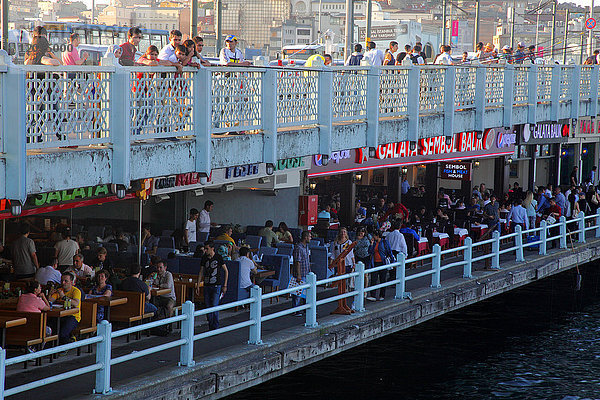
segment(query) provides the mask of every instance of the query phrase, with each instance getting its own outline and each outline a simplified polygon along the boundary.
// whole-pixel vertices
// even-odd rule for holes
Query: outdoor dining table
[[[6,341],[6,329],[16,326],[25,325],[28,319],[24,317],[6,316],[0,316],[1,341],[1,346],[4,350]]]
[[[60,333],[61,318],[64,317],[77,314],[79,312],[79,308],[75,307],[69,309],[65,309],[62,305],[52,305],[52,309],[46,312],[48,317],[53,318],[57,318],[57,334],[61,334]]]
[[[84,299],[83,301],[98,304],[98,306],[105,306],[105,319],[110,321],[110,308],[116,306],[121,305],[127,303],[128,299],[125,297],[117,297],[113,296],[109,297],[105,296],[101,296],[97,297],[92,297]]]
[[[252,273],[252,280],[254,284],[259,284],[267,277],[275,275],[275,271],[269,270],[259,269],[254,273]]]

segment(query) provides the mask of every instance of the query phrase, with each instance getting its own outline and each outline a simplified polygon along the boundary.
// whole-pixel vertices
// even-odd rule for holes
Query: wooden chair
[[[8,329],[6,331],[6,345],[21,348],[26,348],[30,346],[35,346],[39,347],[44,342],[46,327],[46,313],[36,313],[20,312],[9,310],[1,310],[0,315],[6,315],[21,318],[27,318],[26,324]],[[36,359],[36,365],[41,365],[41,359]],[[24,368],[27,369],[27,362],[24,362]]]
[[[97,303],[86,301],[82,301],[80,306],[81,314],[81,320],[78,325],[73,332],[73,333],[77,338],[81,338],[85,336],[90,337],[97,332]],[[77,356],[81,355],[81,347],[77,347]],[[88,347],[88,353],[92,353],[92,346],[91,343]]]
[[[174,281],[174,286],[176,298],[176,303],[174,309],[174,315],[179,315],[182,311],[182,305],[187,299],[187,286],[181,282]],[[177,329],[181,329],[181,320],[177,324]]]
[[[127,297],[127,303],[111,309],[110,322],[120,322],[127,323],[129,328],[134,323],[143,321],[144,315],[145,293],[114,290],[113,295],[117,297]],[[127,343],[130,339],[130,335],[127,335]],[[137,338],[141,338],[138,331]]]
[[[43,312],[44,316],[44,320],[43,339],[43,346],[41,347],[45,347],[47,343],[52,343],[53,347],[59,344],[59,338],[58,333],[60,332],[55,332],[54,331],[52,335],[47,335],[46,332],[47,318],[47,314]],[[54,354],[49,356],[49,362],[53,362],[53,358],[57,358],[58,354]]]

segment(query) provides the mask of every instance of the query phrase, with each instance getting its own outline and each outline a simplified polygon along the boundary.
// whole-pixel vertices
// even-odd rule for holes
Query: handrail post
[[[8,60],[7,73],[1,73],[2,119],[2,143],[0,143],[0,152],[4,152],[6,174],[0,178],[3,182],[5,198],[14,201],[18,200],[24,206],[27,198],[26,167],[27,160],[26,147],[27,130],[26,111],[26,73],[20,68],[12,64],[8,55],[4,50],[0,50],[0,60]]]
[[[402,253],[397,254],[397,260],[398,264],[396,267],[396,279],[398,279],[398,283],[396,284],[396,288],[395,299],[403,299],[407,297],[410,293],[405,292],[406,284],[406,256]]]
[[[212,123],[212,68],[200,68],[194,75],[194,115],[194,128],[196,148],[195,161],[195,171],[202,174],[209,176],[212,168],[212,139],[211,135]]]
[[[131,93],[131,73],[119,65],[115,65],[115,71],[111,74],[109,91],[110,111],[109,118],[110,138],[113,145],[112,150],[113,160],[111,168],[112,178],[111,180],[113,184],[124,185],[126,189],[130,186],[131,126],[131,120],[130,109],[131,103],[130,99]]]
[[[189,367],[195,364],[193,357],[194,345],[194,312],[195,308],[193,303],[188,300],[182,306],[182,315],[186,315],[186,319],[182,321],[181,332],[181,338],[187,342],[180,347],[180,357],[179,366],[184,366]]]
[[[258,345],[263,343],[261,338],[262,332],[262,324],[261,320],[262,316],[262,288],[256,285],[253,285],[250,290],[250,297],[254,300],[250,305],[250,319],[254,321],[254,325],[250,326],[249,344],[253,344]]]
[[[379,139],[379,118],[380,84],[380,77],[381,69],[376,67],[371,66],[367,71],[367,91],[366,104],[367,110],[366,114],[367,136],[367,147],[377,147]]]
[[[517,225],[516,228],[515,245],[516,249],[515,251],[516,253],[516,261],[518,262],[522,262],[526,260],[524,260],[523,249],[523,242],[522,229],[520,225]]]
[[[560,218],[560,248],[562,249],[566,249],[567,247],[567,230],[566,219],[563,215]]]
[[[263,162],[274,164],[277,162],[277,109],[278,105],[277,86],[277,75],[279,72],[273,68],[267,68],[262,75],[261,85],[262,93],[261,105],[262,107],[262,116],[261,114],[263,133]]]
[[[491,268],[494,269],[500,269],[499,259],[500,257],[500,234],[496,229],[492,234],[492,239],[493,237],[494,241],[492,244],[492,263]]]
[[[433,247],[433,251],[432,268],[433,270],[431,288],[441,288],[441,248],[439,244],[435,244]]]
[[[358,312],[362,312],[365,310],[364,303],[364,298],[365,276],[365,266],[363,262],[358,262],[356,265],[356,271],[358,274],[355,279],[355,288],[357,292],[354,298],[354,310]]]
[[[318,326],[317,319],[317,288],[316,284],[317,280],[316,274],[309,272],[307,276],[307,282],[310,286],[306,292],[306,302],[310,306],[306,311],[306,321],[305,326],[307,327],[314,328]]]
[[[596,227],[595,237],[598,238],[600,238],[600,213],[596,215],[596,219],[595,223]]]
[[[101,364],[102,367],[96,371],[94,394],[107,394],[113,390],[110,386],[111,364],[112,326],[108,321],[104,320],[99,324],[97,326],[97,336],[102,336],[102,341],[97,343],[96,354],[96,363]]]
[[[540,234],[540,240],[541,242],[539,246],[539,255],[546,255],[546,248],[547,228],[547,224],[545,220],[542,220],[540,224],[540,229],[541,227]]]
[[[5,398],[4,393],[5,387],[6,365],[5,366],[6,360],[6,350],[2,348],[0,348],[0,400],[2,400]]]
[[[579,229],[578,242],[580,243],[584,243],[586,242],[585,237],[585,215],[583,211],[579,211],[581,212],[578,215],[578,225]]]
[[[466,247],[463,253],[465,265],[464,263],[463,278],[472,278],[472,250],[473,252],[472,237],[467,237],[464,242],[465,247]]]
[[[331,138],[333,113],[332,109],[333,99],[333,79],[334,71],[324,68],[318,71],[318,112],[319,142],[319,153],[322,155],[327,155],[328,158],[331,153]]]

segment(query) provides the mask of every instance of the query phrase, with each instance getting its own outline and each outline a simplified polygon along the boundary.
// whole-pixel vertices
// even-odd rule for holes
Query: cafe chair
[[[266,255],[274,255],[278,253],[278,247],[265,247],[263,246],[259,248],[258,253],[258,257],[261,258]]]
[[[179,273],[183,274],[187,274],[198,275],[201,266],[200,262],[201,260],[200,258],[186,257],[179,257]]]
[[[259,249],[261,246],[262,238],[261,236],[251,235],[247,235],[245,239],[245,243],[249,246],[250,246],[250,249]]]
[[[161,248],[169,248],[174,249],[175,247],[175,242],[173,237],[171,236],[162,236],[159,238],[158,247]]]
[[[292,256],[293,252],[294,245],[289,243],[281,243],[281,242],[277,244],[277,254],[286,255],[290,257]]]
[[[197,232],[197,243],[202,244],[202,245],[208,240],[209,236],[209,232]]]
[[[317,280],[322,280],[327,278],[329,274],[334,272],[328,270],[329,265],[328,264],[329,260],[327,248],[323,246],[310,247],[310,267],[311,271],[315,273],[317,277]]]
[[[226,260],[225,262],[228,272],[227,291],[221,300],[219,304],[224,304],[245,299],[249,298],[249,294],[247,290],[240,288],[240,262],[236,261]]]
[[[156,251],[156,255],[162,259],[162,260],[166,260],[167,259],[169,254],[172,253],[174,253],[174,248],[166,248],[158,247]]]
[[[81,303],[80,309],[81,313],[81,320],[78,325],[73,332],[73,333],[79,340],[85,336],[90,337],[96,333],[97,329],[97,321],[96,317],[97,311],[97,303],[92,302],[83,300]],[[77,356],[81,355],[81,347],[77,347]],[[92,346],[91,343],[88,347],[88,353],[92,353]]]
[[[266,268],[275,271],[275,274],[271,277],[264,279],[260,285],[271,288],[270,292],[274,291],[283,290],[288,288],[290,279],[290,258],[286,255],[265,255],[262,260],[261,264]],[[275,301],[279,302],[279,296],[277,296]],[[272,303],[273,299],[272,297],[270,301]]]

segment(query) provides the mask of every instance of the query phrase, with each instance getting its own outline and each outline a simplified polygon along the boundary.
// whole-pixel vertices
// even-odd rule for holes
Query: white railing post
[[[595,232],[595,236],[596,238],[600,238],[600,213],[596,215],[595,222],[596,229]]]
[[[356,271],[358,274],[355,279],[355,289],[357,293],[354,298],[354,310],[358,312],[362,312],[365,310],[364,303],[364,298],[365,276],[365,264],[359,261],[356,265]]]
[[[463,253],[464,261],[465,262],[463,272],[463,278],[472,278],[472,256],[473,246],[471,237],[467,237],[464,242],[465,249]]]
[[[316,274],[310,272],[307,276],[307,282],[310,286],[306,292],[306,302],[310,307],[306,311],[306,321],[305,326],[313,328],[318,326],[317,319],[317,288],[316,284],[317,280]]]
[[[96,371],[94,394],[108,394],[112,389],[110,386],[111,372],[111,364],[112,326],[108,321],[104,320],[97,326],[97,336],[102,337],[102,341],[97,343],[96,352],[96,363],[101,364],[102,367]]]
[[[195,171],[204,175],[209,176],[212,168],[212,139],[211,135],[212,125],[212,68],[200,68],[194,75],[194,106],[193,110],[194,120],[194,129],[196,146]]]
[[[563,215],[560,218],[560,248],[562,249],[566,249],[567,247],[567,230],[566,219]]]
[[[261,322],[262,314],[262,288],[256,285],[251,287],[250,296],[254,300],[250,305],[250,318],[254,323],[254,325],[250,326],[249,344],[253,344],[258,345],[263,343],[261,338],[262,332],[262,326]]]
[[[131,100],[131,76],[129,71],[117,64],[113,73],[111,73],[109,92],[110,112],[109,116],[110,132],[110,138],[113,145],[112,147],[113,161],[111,166],[112,178],[112,184],[124,185],[127,189],[130,185],[130,176],[131,116],[130,112]]]
[[[2,123],[0,127],[2,134],[0,146],[0,152],[4,152],[6,174],[0,178],[5,186],[4,190],[5,198],[15,201],[19,201],[24,207],[27,197],[26,169],[26,140],[27,136],[26,105],[27,98],[25,72],[10,61],[10,57],[4,50],[0,50],[0,60],[6,60],[7,72],[0,74],[1,84]]]
[[[541,242],[539,246],[539,255],[546,255],[547,225],[546,221],[542,220],[540,224],[540,229],[541,227],[540,234],[540,240]]]
[[[5,364],[6,360],[6,350],[2,348],[0,348],[0,400],[2,400],[5,398],[4,393],[5,388],[6,366]]]
[[[583,211],[579,211],[581,212],[578,215],[578,228],[579,226],[578,233],[578,242],[580,243],[584,243],[586,242],[585,237],[585,215]]]
[[[495,230],[492,234],[492,239],[493,237],[494,241],[492,244],[492,269],[500,269],[499,260],[500,256],[499,251],[500,253],[500,235],[499,231]]]
[[[432,268],[433,270],[431,288],[441,288],[441,248],[439,244],[435,244],[433,247],[433,251]]]
[[[402,253],[397,254],[397,260],[398,264],[396,267],[396,279],[398,279],[398,283],[396,284],[396,288],[395,299],[403,299],[410,294],[405,291],[406,285],[406,256]]]
[[[328,68],[324,68],[318,71],[318,117],[319,139],[319,154],[329,157],[331,154],[331,141],[333,110],[333,78],[334,72]]]
[[[516,249],[515,251],[516,253],[516,261],[518,262],[522,262],[526,260],[524,260],[523,249],[523,242],[522,229],[520,225],[517,225],[516,228],[515,245]]]
[[[179,365],[189,367],[195,364],[193,357],[194,345],[194,314],[195,308],[193,303],[188,300],[182,306],[182,315],[186,315],[186,319],[182,321],[181,332],[181,338],[187,342],[180,347],[180,358]]]

